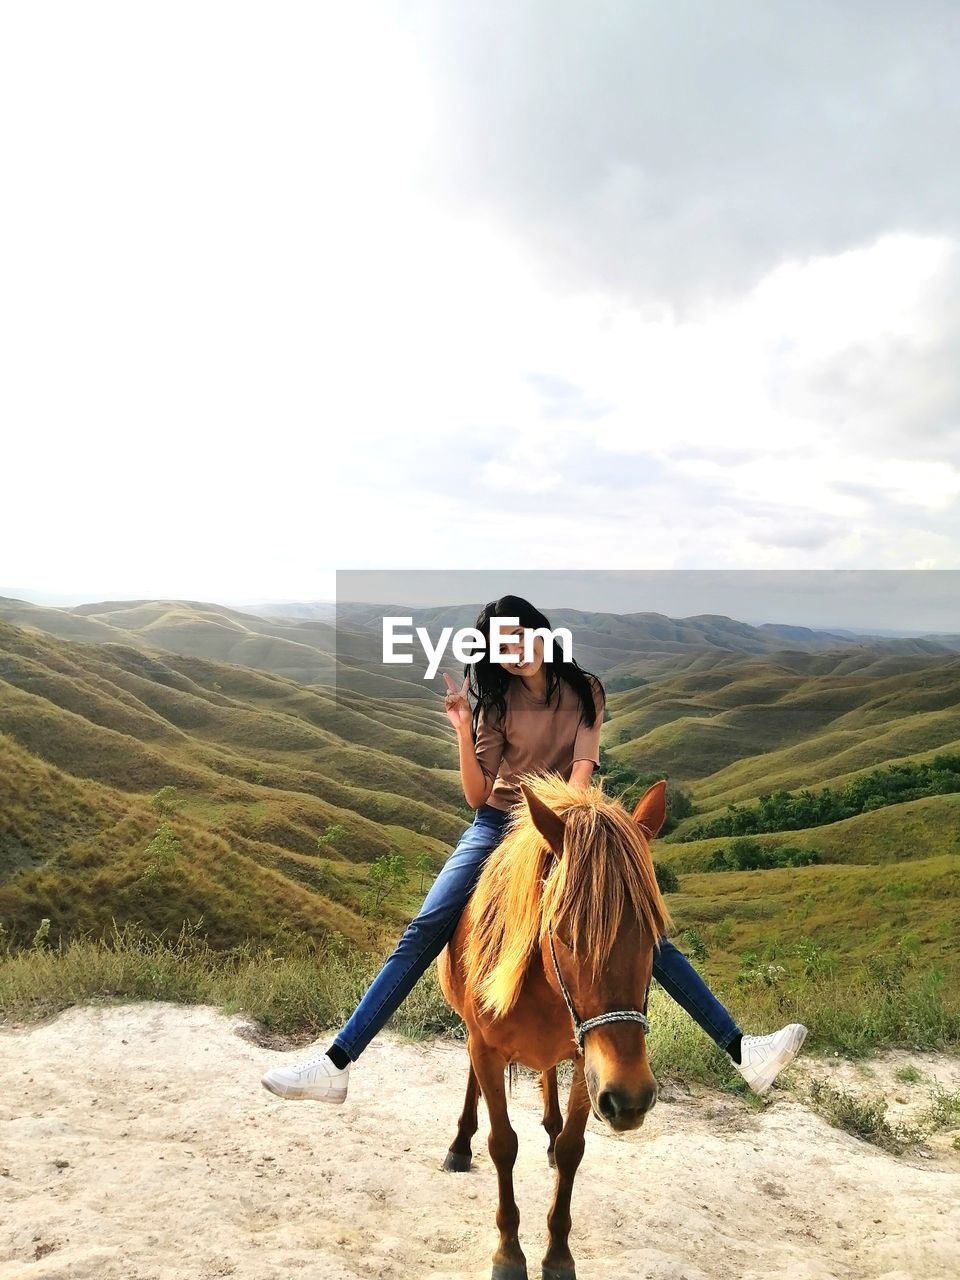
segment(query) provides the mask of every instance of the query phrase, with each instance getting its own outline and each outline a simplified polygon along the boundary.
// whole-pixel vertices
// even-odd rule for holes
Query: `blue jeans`
[[[400,1005],[452,936],[488,857],[503,837],[508,813],[486,803],[477,809],[473,823],[466,829],[432,885],[416,918],[410,922],[393,952],[334,1041],[351,1059],[355,1061]],[[726,1009],[716,1000],[688,960],[663,936],[654,952],[653,976],[719,1046],[724,1049],[741,1032]]]

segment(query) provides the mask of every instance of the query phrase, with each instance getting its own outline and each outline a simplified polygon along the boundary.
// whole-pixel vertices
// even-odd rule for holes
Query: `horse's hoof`
[[[542,1280],[576,1280],[576,1273],[575,1266],[565,1267],[556,1267],[543,1265],[542,1270]]]
[[[555,1152],[553,1151],[548,1151],[547,1156],[549,1168],[556,1169],[557,1166]]]
[[[515,1264],[493,1263],[491,1276],[491,1280],[529,1280],[525,1262],[521,1264]]]
[[[457,1172],[467,1172],[471,1169],[472,1158],[470,1154],[462,1154],[451,1151],[448,1151],[442,1167],[444,1171]]]

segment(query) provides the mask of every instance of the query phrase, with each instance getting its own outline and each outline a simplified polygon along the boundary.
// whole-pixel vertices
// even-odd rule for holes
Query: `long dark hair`
[[[486,647],[477,662],[465,664],[464,673],[470,680],[469,687],[477,699],[473,713],[473,737],[476,742],[480,711],[484,711],[487,717],[503,722],[506,712],[506,693],[511,681],[520,678],[509,673],[501,663],[490,661],[490,624],[493,617],[518,618],[520,627],[553,629],[547,617],[527,600],[515,595],[507,595],[485,605],[478,616],[474,627],[484,636]],[[544,668],[547,680],[546,706],[555,698],[559,702],[561,680],[565,680],[577,694],[581,703],[586,724],[591,727],[595,723],[596,711],[591,680],[604,689],[598,677],[580,667],[576,660],[565,661],[562,656],[562,648],[551,639],[544,638]]]

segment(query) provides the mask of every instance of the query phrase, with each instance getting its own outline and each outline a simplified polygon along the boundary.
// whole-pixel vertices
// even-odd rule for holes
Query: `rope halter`
[[[566,1004],[572,1019],[577,1045],[578,1056],[583,1056],[583,1041],[586,1033],[595,1027],[621,1021],[634,1021],[640,1024],[645,1034],[649,1034],[649,1025],[646,1015],[639,1010],[629,1009],[609,1011],[584,1021],[577,1014],[568,990],[560,971],[554,945],[552,926],[548,926],[548,934],[552,959],[557,979]]]

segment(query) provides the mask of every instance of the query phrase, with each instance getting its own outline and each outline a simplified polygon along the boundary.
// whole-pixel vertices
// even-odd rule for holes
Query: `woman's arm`
[[[574,761],[569,781],[572,786],[585,788],[590,786],[595,766],[594,762],[590,760],[579,759]]]
[[[458,728],[459,757],[461,780],[465,798],[469,806],[476,809],[485,803],[492,790],[494,780],[488,778],[481,768],[477,757],[470,724]]]
[[[587,787],[591,784],[594,769],[600,765],[600,740],[605,710],[605,695],[599,680],[593,679],[592,685],[595,713],[594,725],[589,726],[581,719],[574,746],[574,760],[570,779],[571,785]]]
[[[485,755],[492,760],[491,751],[497,755],[492,777],[481,767],[472,733],[472,712],[466,694],[469,684],[468,675],[459,691],[450,676],[444,673],[444,679],[449,689],[445,697],[445,709],[457,732],[461,780],[465,798],[469,807],[478,808],[485,803],[492,790],[499,758],[496,748],[498,744],[489,733],[484,735],[485,744],[484,749]],[[481,732],[483,727],[483,718],[481,714]]]

